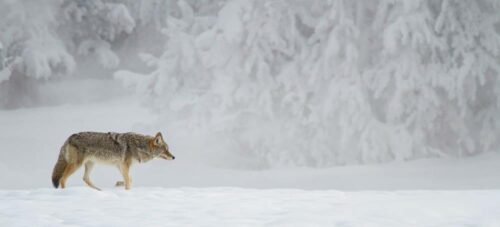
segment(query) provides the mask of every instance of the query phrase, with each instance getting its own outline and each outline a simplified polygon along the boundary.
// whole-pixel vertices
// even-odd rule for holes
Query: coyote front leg
[[[119,167],[121,173],[123,177],[123,182],[119,181],[116,184],[116,186],[120,186],[124,185],[126,190],[129,190],[130,188],[131,183],[131,179],[129,175],[130,164],[126,163],[124,164],[120,164]]]
[[[125,185],[124,182],[125,181],[117,181],[115,185],[115,187],[123,187]],[[132,183],[133,182],[131,177],[129,175],[129,180],[131,185]]]

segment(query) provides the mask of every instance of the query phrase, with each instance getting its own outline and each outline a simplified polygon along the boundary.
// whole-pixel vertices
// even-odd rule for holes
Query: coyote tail
[[[65,170],[68,163],[65,159],[63,153],[64,145],[63,148],[62,148],[57,161],[54,167],[54,169],[52,175],[52,182],[54,187],[57,188],[59,187],[59,183],[62,176]]]

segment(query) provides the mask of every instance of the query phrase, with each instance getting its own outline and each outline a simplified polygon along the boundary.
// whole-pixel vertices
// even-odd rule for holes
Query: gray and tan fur
[[[84,164],[85,170],[83,180],[90,187],[99,190],[91,181],[89,176],[95,163],[100,163],[117,166],[123,177],[123,181],[118,181],[115,186],[125,186],[125,189],[130,189],[131,181],[129,174],[129,169],[134,162],[143,163],[155,158],[161,158],[171,160],[176,159],[170,152],[168,146],[163,139],[162,134],[158,132],[154,137],[150,136],[133,133],[119,133],[81,132],[72,135],[67,139],[62,147],[52,175],[52,182],[55,188],[65,188],[68,177]]]

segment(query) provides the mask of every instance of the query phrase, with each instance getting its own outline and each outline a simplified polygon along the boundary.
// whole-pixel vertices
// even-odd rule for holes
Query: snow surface
[[[0,226],[340,226],[421,226],[454,226],[500,226],[500,191],[399,191],[391,192],[373,191],[345,192],[329,190],[323,191],[309,191],[285,189],[272,189],[266,190],[231,188],[177,188],[173,189],[157,188],[137,188],[127,191],[120,189],[106,189],[100,192],[92,189],[78,187],[65,190],[41,189],[32,190],[0,191]]]

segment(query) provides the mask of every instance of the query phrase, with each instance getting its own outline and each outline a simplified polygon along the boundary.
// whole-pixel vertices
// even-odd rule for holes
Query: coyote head
[[[155,136],[152,142],[153,149],[158,152],[159,152],[159,155],[156,157],[162,158],[168,160],[172,160],[176,158],[170,153],[168,145],[165,142],[161,133],[159,131]]]

